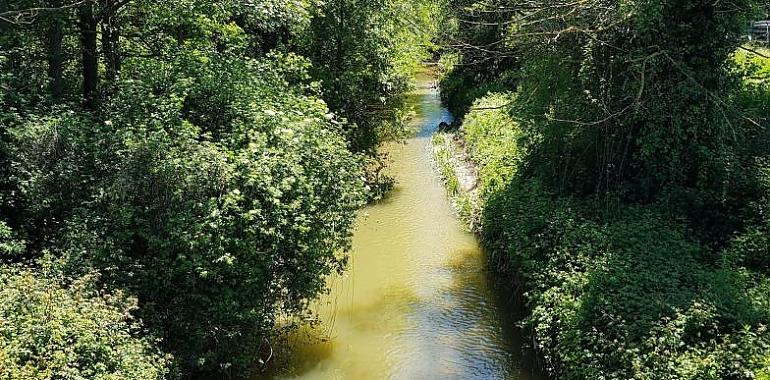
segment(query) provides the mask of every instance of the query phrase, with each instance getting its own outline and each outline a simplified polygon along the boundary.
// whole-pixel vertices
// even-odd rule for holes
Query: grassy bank
[[[437,169],[442,177],[458,217],[468,230],[476,232],[480,230],[480,206],[477,192],[475,188],[477,184],[477,176],[474,170],[471,174],[469,168],[473,167],[470,161],[466,160],[462,146],[458,145],[459,139],[456,139],[457,135],[453,133],[437,133],[432,137],[433,156]]]
[[[453,198],[458,215],[470,230],[481,232],[482,225],[481,221],[485,200],[491,194],[504,186],[515,174],[520,155],[516,142],[520,135],[518,129],[496,128],[500,125],[516,126],[516,122],[504,112],[500,112],[500,107],[511,101],[513,94],[495,94],[479,100],[474,106],[475,110],[467,115],[462,127],[458,131],[440,132],[433,136],[432,142],[434,159],[440,173],[445,181],[449,195]]]

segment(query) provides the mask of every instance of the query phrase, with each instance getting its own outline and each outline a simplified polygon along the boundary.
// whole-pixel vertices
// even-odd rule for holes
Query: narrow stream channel
[[[441,104],[431,76],[421,74],[419,89],[410,97],[419,115],[413,122],[418,131],[415,138],[383,147],[392,157],[391,171],[399,183],[387,199],[369,207],[362,214],[354,235],[350,266],[345,275],[331,280],[332,292],[315,307],[323,322],[318,328],[300,330],[291,340],[291,350],[288,367],[275,379],[535,379],[522,365],[521,346],[504,302],[487,277],[483,253],[475,236],[465,231],[454,215],[443,185],[432,163],[429,138],[441,121],[452,121],[452,115]]]

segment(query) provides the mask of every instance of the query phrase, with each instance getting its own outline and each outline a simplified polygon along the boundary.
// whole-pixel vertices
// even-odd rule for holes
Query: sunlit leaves
[[[140,337],[143,331],[140,323],[130,316],[136,305],[136,301],[125,297],[121,292],[106,294],[98,290],[94,276],[88,276],[71,281],[19,267],[5,267],[0,270],[0,352],[0,375],[10,379],[44,379],[62,377],[77,379],[126,380],[163,380],[169,373],[169,358],[160,353],[154,340],[148,337]]]

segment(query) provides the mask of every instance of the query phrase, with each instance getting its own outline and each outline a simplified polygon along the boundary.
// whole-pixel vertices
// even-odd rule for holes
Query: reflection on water
[[[430,76],[420,79],[422,85],[411,98],[418,115],[414,121],[418,136],[403,143],[393,143],[382,148],[393,158],[390,170],[399,183],[387,199],[366,209],[355,230],[349,271],[343,276],[329,279],[333,291],[314,307],[323,323],[314,328],[306,327],[289,337],[288,367],[272,377],[284,379],[533,379],[521,367],[520,344],[515,337],[508,311],[503,310],[486,277],[483,254],[475,237],[465,232],[453,214],[443,186],[432,165],[429,138],[441,121],[451,122],[452,116],[440,103],[436,90],[432,88]]]

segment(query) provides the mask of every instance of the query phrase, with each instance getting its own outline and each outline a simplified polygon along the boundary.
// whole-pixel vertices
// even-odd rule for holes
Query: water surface
[[[303,329],[291,336],[288,366],[276,379],[533,379],[522,367],[521,350],[512,321],[506,318],[511,314],[487,278],[484,256],[474,235],[466,232],[453,214],[451,204],[431,160],[430,137],[441,121],[452,122],[452,115],[441,105],[430,75],[420,77],[420,87],[410,98],[418,114],[413,123],[417,134],[405,142],[388,144],[383,148],[392,158],[390,170],[399,183],[387,199],[365,209],[355,229],[349,270],[343,276],[330,279],[332,292],[314,307],[323,323],[314,329]]]

